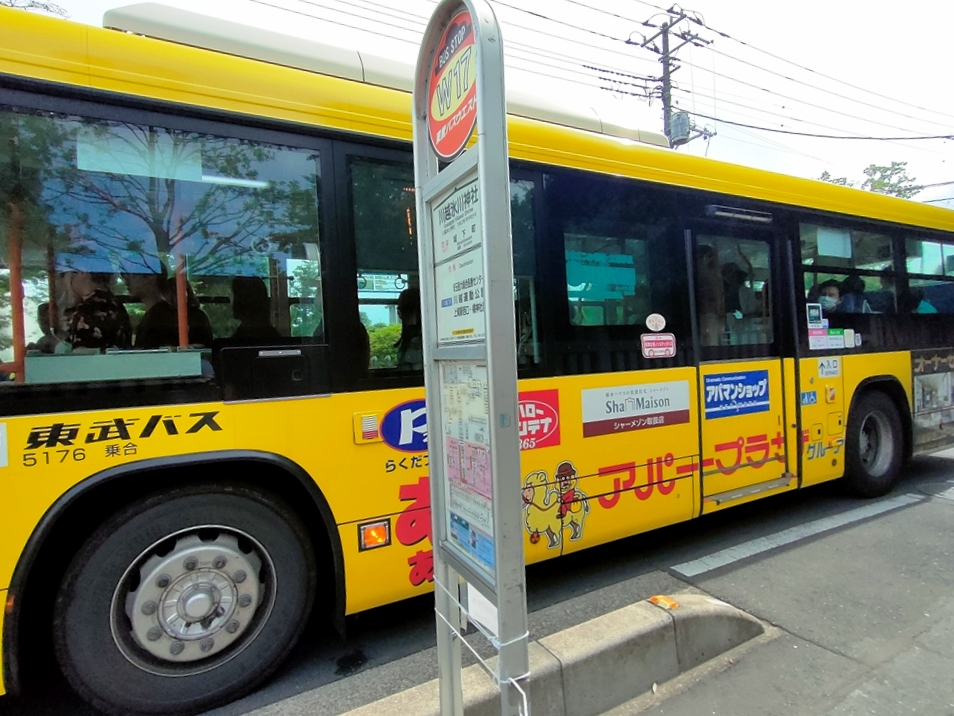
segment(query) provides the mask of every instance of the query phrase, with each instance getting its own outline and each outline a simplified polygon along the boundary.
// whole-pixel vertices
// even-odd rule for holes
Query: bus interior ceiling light
[[[226,185],[253,188],[259,188],[263,189],[269,186],[269,181],[256,180],[203,174],[201,178],[203,183],[219,184]]]
[[[706,205],[706,214],[711,217],[736,219],[766,224],[772,223],[773,219],[772,214],[765,212],[755,211],[741,208],[718,205]]]

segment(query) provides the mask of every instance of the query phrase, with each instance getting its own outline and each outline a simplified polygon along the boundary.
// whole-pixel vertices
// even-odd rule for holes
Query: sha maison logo
[[[689,388],[687,380],[669,382],[586,390],[582,392],[584,437],[590,437],[689,422]]]

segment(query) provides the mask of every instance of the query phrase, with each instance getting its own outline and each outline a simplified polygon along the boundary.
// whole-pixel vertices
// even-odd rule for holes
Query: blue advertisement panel
[[[706,419],[710,419],[763,412],[768,412],[770,408],[769,379],[767,370],[754,370],[704,376],[704,398]]]

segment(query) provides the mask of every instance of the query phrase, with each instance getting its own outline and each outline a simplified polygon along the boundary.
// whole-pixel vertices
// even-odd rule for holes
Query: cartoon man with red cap
[[[584,519],[589,510],[589,506],[584,493],[577,489],[578,482],[576,469],[570,461],[563,461],[558,466],[554,476],[557,484],[559,496],[558,515],[563,521],[564,526],[569,526],[571,530],[570,540],[579,540],[582,536]]]

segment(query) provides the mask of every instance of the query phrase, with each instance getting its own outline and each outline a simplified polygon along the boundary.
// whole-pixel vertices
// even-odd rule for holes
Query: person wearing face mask
[[[837,312],[842,299],[842,286],[840,282],[831,278],[818,286],[818,301],[826,313]]]

